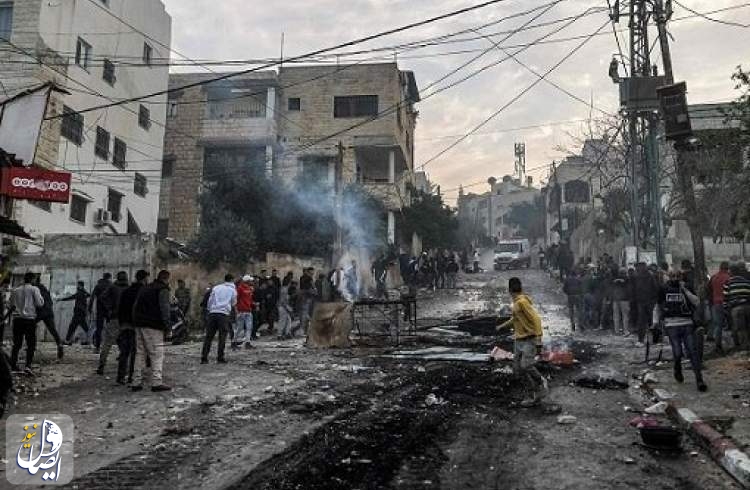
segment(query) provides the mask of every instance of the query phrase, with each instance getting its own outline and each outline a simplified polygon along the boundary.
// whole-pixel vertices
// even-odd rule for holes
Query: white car
[[[495,270],[513,269],[520,268],[529,268],[531,265],[531,247],[528,239],[518,239],[514,240],[508,240],[500,241],[495,247],[494,266]]]

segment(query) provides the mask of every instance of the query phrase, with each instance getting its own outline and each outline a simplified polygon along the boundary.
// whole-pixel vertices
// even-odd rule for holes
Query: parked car
[[[513,269],[520,268],[529,268],[531,265],[531,247],[528,239],[516,239],[512,240],[504,240],[499,242],[495,247],[494,266],[495,270]]]

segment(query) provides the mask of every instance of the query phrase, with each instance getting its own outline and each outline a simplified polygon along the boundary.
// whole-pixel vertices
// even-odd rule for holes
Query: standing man
[[[565,279],[563,285],[563,292],[567,295],[568,303],[568,312],[572,331],[576,331],[577,326],[582,329],[584,327],[582,319],[583,317],[583,285],[580,277],[578,271],[572,271]]]
[[[213,339],[218,331],[219,334],[218,345],[217,363],[223,364],[227,362],[225,356],[225,344],[229,326],[229,319],[232,312],[237,304],[237,291],[234,284],[234,278],[232,274],[225,274],[224,283],[218,285],[213,288],[208,302],[208,312],[209,312],[201,358],[201,364],[207,364],[210,350]]]
[[[141,391],[143,387],[144,372],[146,368],[146,359],[150,359],[152,383],[151,391],[155,392],[168,391],[172,388],[162,383],[162,373],[164,357],[164,336],[171,326],[170,303],[170,290],[169,285],[170,273],[164,269],[157,274],[157,279],[150,284],[141,288],[136,298],[133,309],[133,323],[135,328],[136,344],[136,363],[132,391]]]
[[[625,335],[629,329],[630,305],[632,294],[631,285],[629,281],[626,269],[622,268],[619,271],[617,276],[612,280],[611,295],[612,299],[613,321],[613,328],[615,334]]]
[[[680,272],[672,271],[669,276],[669,280],[659,291],[658,308],[659,318],[669,337],[672,348],[674,363],[674,379],[681,384],[684,380],[682,372],[682,358],[684,354],[689,358],[694,371],[698,390],[702,392],[706,391],[707,387],[702,377],[701,363],[695,341],[695,324],[693,318],[694,309],[700,305],[700,299],[688,289],[686,283],[680,280]]]
[[[456,261],[454,257],[451,257],[446,267],[447,283],[448,289],[456,289],[457,285],[457,275],[459,271],[459,266]]]
[[[88,337],[89,327],[87,321],[87,302],[90,295],[85,289],[83,281],[77,281],[77,289],[75,293],[67,297],[61,299],[61,301],[74,301],[74,309],[72,318],[67,331],[65,345],[71,345],[76,331],[79,326],[83,329],[86,335],[84,345],[88,345]]]
[[[245,275],[242,280],[236,288],[237,301],[236,304],[237,311],[236,320],[234,327],[234,336],[232,344],[232,349],[239,349],[244,345],[246,349],[252,349],[251,340],[253,332],[254,289],[251,284],[253,279],[251,275]]]
[[[139,292],[146,284],[149,273],[144,270],[137,270],[135,277],[135,282],[121,293],[117,314],[120,330],[120,334],[117,340],[120,355],[118,358],[118,366],[116,383],[121,384],[126,384],[126,374],[128,377],[128,382],[132,384],[134,371],[136,348],[136,339],[133,321],[133,308]]]
[[[540,317],[534,308],[531,299],[523,292],[521,280],[515,277],[510,279],[508,288],[513,300],[511,319],[498,327],[498,331],[512,327],[514,332],[514,371],[525,383],[531,394],[520,403],[522,407],[527,408],[539,404],[548,393],[547,382],[535,367],[535,357],[541,354],[543,335]]]
[[[184,280],[180,279],[177,282],[178,286],[174,294],[177,301],[177,305],[183,314],[183,315],[187,317],[189,313],[192,300],[191,295],[191,291],[187,288]]]
[[[301,276],[299,285],[300,305],[300,321],[299,328],[301,328],[304,334],[307,335],[308,328],[311,317],[313,305],[313,300],[316,293],[314,286],[314,268],[308,268],[303,271],[303,275]]]
[[[636,269],[633,281],[634,300],[636,305],[635,318],[635,324],[638,337],[638,346],[642,346],[645,340],[645,335],[652,325],[653,313],[654,306],[659,293],[659,287],[655,278],[649,271],[646,264],[643,262],[636,263]]]
[[[47,330],[52,336],[56,343],[57,349],[57,358],[62,359],[64,354],[63,349],[63,345],[59,334],[57,331],[54,319],[53,303],[50,292],[41,282],[41,277],[38,275],[36,282],[36,286],[39,290],[45,304],[37,310],[37,323],[42,322],[45,326]]]
[[[13,290],[11,297],[11,303],[10,307],[13,314],[13,344],[11,358],[11,368],[15,371],[19,370],[17,365],[20,350],[25,339],[26,347],[25,372],[30,373],[36,346],[36,327],[37,311],[43,307],[44,300],[38,288],[33,285],[34,273],[28,272],[24,276],[24,284]]]
[[[746,350],[750,349],[750,279],[747,278],[747,271],[744,263],[737,263],[730,268],[731,279],[725,284],[724,291],[724,305],[726,310],[731,317],[733,334],[737,345],[741,350]]]
[[[102,301],[103,294],[108,290],[112,283],[111,277],[111,273],[108,272],[103,274],[102,278],[98,281],[91,294],[88,307],[89,314],[91,314],[95,303],[96,303],[96,312],[93,338],[93,342],[95,349],[95,353],[99,353],[101,342],[102,334],[106,317],[105,308]]]
[[[730,267],[728,262],[721,262],[719,271],[711,277],[707,285],[707,295],[711,308],[712,332],[715,344],[714,352],[719,355],[724,355],[723,344],[723,332],[727,317],[727,313],[724,307],[724,287],[731,277],[729,271]]]
[[[112,347],[117,341],[121,332],[120,324],[118,319],[119,311],[119,305],[122,292],[126,290],[129,286],[127,272],[121,271],[116,274],[116,280],[104,294],[106,301],[100,300],[100,304],[106,305],[107,309],[106,316],[108,320],[104,331],[98,366],[96,373],[99,375],[103,375],[109,353]]]

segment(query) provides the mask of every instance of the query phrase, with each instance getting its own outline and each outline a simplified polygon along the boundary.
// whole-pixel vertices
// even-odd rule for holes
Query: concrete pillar
[[[396,180],[395,177],[395,151],[390,149],[389,154],[389,172],[388,176],[389,180],[389,183],[394,184]]]
[[[393,211],[388,211],[388,242],[390,245],[395,244],[395,236],[396,232],[395,227],[395,215]]]
[[[275,87],[269,87],[267,90],[266,115],[266,119],[275,119],[276,105],[276,92]]]

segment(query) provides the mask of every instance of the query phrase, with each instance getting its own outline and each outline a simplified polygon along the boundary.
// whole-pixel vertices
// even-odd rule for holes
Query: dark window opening
[[[92,47],[85,41],[81,38],[78,38],[76,46],[75,63],[82,68],[88,70],[90,64]]]
[[[119,138],[115,137],[114,141],[113,160],[113,165],[121,169],[125,169],[127,166],[126,155],[127,157],[127,146],[125,142]]]
[[[106,160],[109,158],[110,133],[101,127],[97,127],[96,139],[95,150],[95,155]]]
[[[27,201],[34,206],[45,211],[50,212],[51,212],[51,202],[46,201],[42,201],[31,200]]]
[[[350,118],[357,117],[374,116],[378,114],[378,95],[358,95],[356,96],[348,96],[334,97],[334,118]]]
[[[564,194],[566,203],[579,203],[584,204],[590,202],[591,199],[590,194],[590,189],[588,183],[579,180],[575,180],[564,183]]]
[[[312,182],[316,183],[327,182],[329,181],[329,170],[335,161],[335,157],[322,155],[307,155],[299,158],[302,168],[302,178],[304,182]]]
[[[165,238],[168,236],[169,228],[169,219],[158,219],[157,224],[157,235],[161,238]]]
[[[10,40],[12,32],[13,8],[13,2],[0,2],[0,39]]]
[[[146,197],[148,190],[147,183],[147,179],[145,175],[136,172],[134,180],[134,192],[137,196]]]
[[[104,59],[103,64],[103,79],[111,85],[114,85],[116,81],[115,66],[110,59]]]
[[[153,49],[148,43],[144,43],[143,52],[143,63],[147,66],[151,66],[153,57]]]
[[[84,116],[75,112],[74,110],[66,106],[63,106],[63,114],[61,128],[61,135],[72,142],[79,146],[83,143],[83,134]]]
[[[167,156],[163,159],[162,166],[162,173],[161,171],[162,178],[167,178],[173,176],[174,169],[174,165],[176,161],[176,157],[169,155],[171,156]]]
[[[288,110],[291,111],[300,111],[301,109],[301,99],[297,97],[293,97],[288,99]]]
[[[87,215],[87,209],[89,202],[88,200],[82,197],[77,195],[73,195],[71,199],[70,210],[70,217],[71,219],[80,223],[85,224]]]
[[[144,105],[140,105],[139,110],[139,126],[144,129],[148,130],[151,126],[150,114],[150,110],[146,107]]]
[[[167,111],[167,118],[168,118],[172,119],[177,117],[178,111],[178,102],[176,101],[170,101],[168,102]]]
[[[122,217],[121,210],[123,194],[120,193],[110,188],[108,191],[107,209],[111,214],[113,221],[119,223]]]

